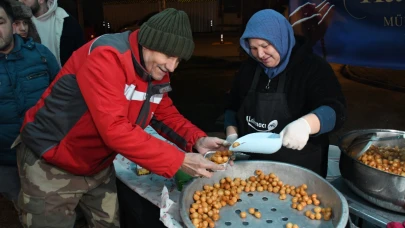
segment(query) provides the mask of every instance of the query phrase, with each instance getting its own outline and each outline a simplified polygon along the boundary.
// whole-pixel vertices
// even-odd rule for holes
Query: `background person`
[[[0,1],[0,114],[0,193],[8,199],[16,203],[20,189],[20,182],[17,169],[16,154],[15,149],[11,149],[11,145],[19,133],[25,112],[37,102],[44,91],[50,84],[55,77],[59,70],[59,66],[53,54],[43,45],[33,42],[32,38],[24,39],[20,36],[16,34],[13,35],[13,11],[9,1]]]

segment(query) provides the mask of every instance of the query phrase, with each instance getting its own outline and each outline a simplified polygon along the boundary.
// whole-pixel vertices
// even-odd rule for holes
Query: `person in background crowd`
[[[32,22],[31,18],[32,16],[32,12],[30,8],[19,2],[15,0],[7,0],[11,5],[14,16],[13,29],[14,33],[20,35],[21,37],[26,38],[31,37],[35,43],[41,43],[41,41],[38,33],[35,26]]]
[[[85,43],[83,31],[76,19],[71,16],[63,9],[57,6],[57,0],[21,0],[19,1],[31,8],[33,14],[32,21],[35,24],[42,42],[55,56],[60,65],[63,66],[74,51],[80,47]]]
[[[159,175],[170,178],[180,169],[194,177],[210,177],[214,174],[206,169],[223,171],[223,167],[204,158],[202,154],[212,150],[225,150],[225,140],[208,136],[180,114],[167,94],[171,90],[169,73],[174,71],[182,59],[187,60],[191,57],[194,47],[190,22],[185,12],[169,8],[153,16],[137,31],[103,35],[91,41],[74,52],[55,79],[45,92],[38,103],[26,113],[20,136],[16,141],[22,196],[18,201],[21,207],[23,224],[35,227],[73,227],[76,215],[75,208],[79,206],[82,210],[90,227],[119,227],[116,179],[113,161],[118,153],[139,165]],[[190,152],[194,150],[199,153],[184,153],[176,147],[150,135],[143,130],[150,124],[156,131],[185,151]]]
[[[284,16],[273,10],[260,10],[251,17],[240,40],[241,47],[251,56],[248,60],[242,64],[234,79],[233,86],[227,98],[225,105],[225,125],[227,141],[231,143],[239,137],[256,132],[270,132],[279,133],[284,146],[277,152],[271,155],[251,154],[251,159],[260,159],[284,162],[308,168],[326,178],[327,171],[328,149],[329,143],[328,132],[338,129],[342,126],[346,119],[346,102],[339,83],[330,65],[323,59],[312,52],[312,41],[304,37],[294,36],[292,25]]]
[[[24,118],[25,112],[37,102],[45,89],[47,88],[55,77],[59,70],[59,66],[53,54],[43,45],[33,42],[32,38],[23,39],[22,37],[16,34],[13,35],[13,21],[14,17],[12,8],[10,2],[1,0],[0,5],[0,107],[0,193],[8,199],[16,203],[20,189],[20,182],[17,169],[16,154],[16,150],[10,148],[13,142],[18,135]]]

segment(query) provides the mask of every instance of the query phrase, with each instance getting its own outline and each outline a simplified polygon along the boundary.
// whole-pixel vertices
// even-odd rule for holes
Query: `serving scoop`
[[[226,168],[230,161],[234,160],[237,156],[248,157],[250,156],[241,152],[255,153],[266,154],[271,154],[277,152],[281,148],[282,144],[282,137],[278,134],[266,132],[258,132],[249,134],[237,139],[233,144],[229,146],[229,150],[233,153],[232,154],[228,154],[228,158],[225,162],[220,164]],[[217,151],[210,151],[206,153],[205,152],[204,157],[209,160],[215,155]],[[212,171],[221,171],[219,170],[209,170]]]
[[[246,152],[253,153],[268,154],[272,154],[276,152],[281,148],[282,144],[282,138],[279,134],[267,132],[257,132],[255,133],[251,133],[237,139],[229,148],[230,151],[237,152]]]

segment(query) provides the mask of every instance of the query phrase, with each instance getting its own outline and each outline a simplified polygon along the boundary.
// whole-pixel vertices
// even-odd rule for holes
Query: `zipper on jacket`
[[[8,78],[15,94],[16,94],[16,98],[17,100],[17,95],[15,90],[16,88],[17,82],[14,81],[13,78],[15,79],[15,77],[11,77],[10,74],[9,70],[7,66],[7,62],[5,68],[5,69],[7,73]],[[5,55],[6,60],[7,59],[7,55]]]
[[[270,86],[271,79],[269,79],[267,84],[265,88],[267,90],[269,90]]]
[[[40,77],[46,74],[47,72],[46,71],[42,71],[42,72],[37,73],[27,76],[28,81],[29,80]]]
[[[147,90],[145,94],[145,99],[144,103],[143,103],[137,118],[136,123],[137,124],[144,128],[147,126],[147,122],[146,122],[149,116],[150,106],[150,99],[153,94],[152,93],[152,84],[151,80],[152,79],[148,80],[148,85]]]

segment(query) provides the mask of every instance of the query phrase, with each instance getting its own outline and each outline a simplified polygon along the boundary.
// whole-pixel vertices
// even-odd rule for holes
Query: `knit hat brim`
[[[187,14],[184,12],[169,8],[152,17],[141,26],[138,36],[138,43],[143,46],[149,49],[163,53],[169,56],[174,56],[186,60],[190,59],[194,50],[194,44],[192,36],[191,28]]]
[[[194,48],[194,42],[188,38],[179,36],[171,33],[164,32],[160,30],[155,29],[149,26],[145,22],[141,27],[139,34],[139,38],[138,42],[143,46],[149,49],[161,52],[169,56],[175,56],[185,60],[187,60],[191,58]]]

